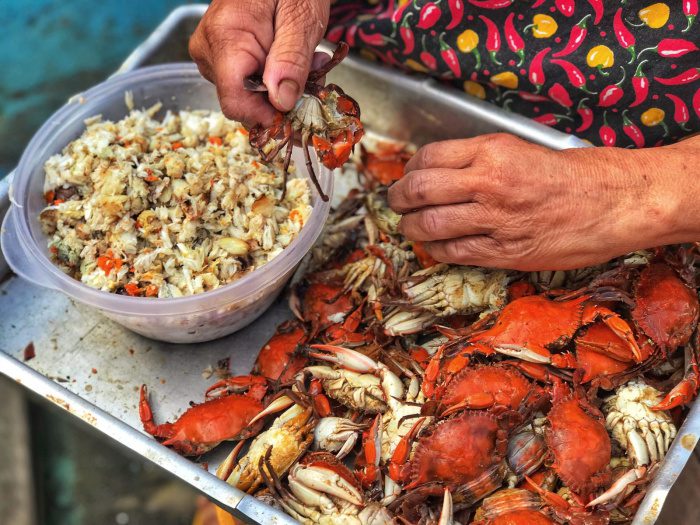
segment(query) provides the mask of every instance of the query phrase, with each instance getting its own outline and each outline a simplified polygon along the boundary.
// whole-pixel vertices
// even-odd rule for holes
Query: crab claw
[[[331,465],[325,465],[320,462],[295,469],[290,479],[290,488],[296,492],[302,486],[307,489],[311,489],[315,491],[337,497],[350,503],[359,506],[363,505],[363,496],[360,490],[336,471]]]
[[[379,369],[378,363],[365,355],[353,350],[334,345],[314,344],[309,347],[322,352],[308,352],[309,355],[315,358],[337,364],[346,369],[361,373],[370,373]]]
[[[278,412],[285,409],[289,407],[295,403],[292,399],[284,395],[275,399],[266,407],[260,412],[249,422],[249,426],[254,424],[254,423],[270,414]]]
[[[453,511],[452,498],[449,489],[445,488],[442,508],[439,520],[437,525],[451,525],[454,523],[453,518]]]
[[[622,493],[629,485],[641,479],[645,476],[647,469],[643,466],[631,469],[620,477],[611,485],[609,489],[596,498],[589,502],[585,507],[592,507],[612,500]]]
[[[326,450],[330,452],[336,452],[336,457],[341,459],[347,455],[352,449],[356,443],[359,431],[365,429],[367,425],[360,423],[356,423],[348,419],[337,417],[323,417],[318,422],[314,431],[314,443],[316,448]]]
[[[671,410],[671,409],[685,404],[689,402],[693,399],[698,388],[698,383],[687,379],[684,379],[673,388],[664,398],[661,402],[651,408],[654,410]]]

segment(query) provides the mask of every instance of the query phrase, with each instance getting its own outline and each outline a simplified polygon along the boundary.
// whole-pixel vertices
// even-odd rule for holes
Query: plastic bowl
[[[237,331],[252,322],[268,308],[283,288],[298,264],[319,236],[328,215],[330,204],[322,201],[312,187],[312,213],[297,237],[284,251],[267,264],[236,281],[212,291],[180,298],[162,299],[122,296],[91,288],[63,273],[49,258],[46,236],[42,232],[38,217],[45,204],[43,196],[44,171],[43,166],[46,160],[82,134],[85,128],[84,119],[100,113],[105,119],[119,120],[129,113],[123,100],[126,90],[133,93],[135,107],[148,107],[159,101],[164,105],[162,110],[195,109],[220,110],[214,86],[205,80],[192,63],[177,63],[144,68],[118,75],[73,98],[47,121],[34,136],[25,150],[15,171],[11,193],[13,203],[4,220],[0,238],[2,249],[9,265],[20,277],[41,286],[62,291],[74,300],[97,309],[109,318],[138,333],[157,340],[179,343],[188,343],[212,340]],[[332,173],[321,165],[312,153],[314,167],[324,192],[331,196],[333,183]],[[298,176],[308,176],[302,152],[297,147],[293,156]]]

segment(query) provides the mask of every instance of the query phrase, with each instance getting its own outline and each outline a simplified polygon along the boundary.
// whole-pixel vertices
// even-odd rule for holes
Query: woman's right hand
[[[222,109],[227,117],[251,125],[258,123],[270,124],[276,110],[289,112],[302,94],[314,55],[314,50],[325,33],[329,15],[330,0],[213,0],[190,40],[189,51],[203,76],[215,84]],[[261,72],[269,93],[254,93],[243,90],[243,80],[247,77]]]

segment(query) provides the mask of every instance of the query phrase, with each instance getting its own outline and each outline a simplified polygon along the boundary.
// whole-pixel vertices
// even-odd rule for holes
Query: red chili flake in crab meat
[[[215,145],[219,145],[219,146],[223,144],[223,141],[221,137],[215,137],[213,136],[208,139],[210,143]]]

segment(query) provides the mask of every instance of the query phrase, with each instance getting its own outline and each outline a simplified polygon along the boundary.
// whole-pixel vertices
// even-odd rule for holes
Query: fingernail
[[[299,95],[299,86],[295,81],[288,79],[284,79],[280,84],[278,89],[277,102],[282,109],[288,111],[292,109],[296,103]]]

